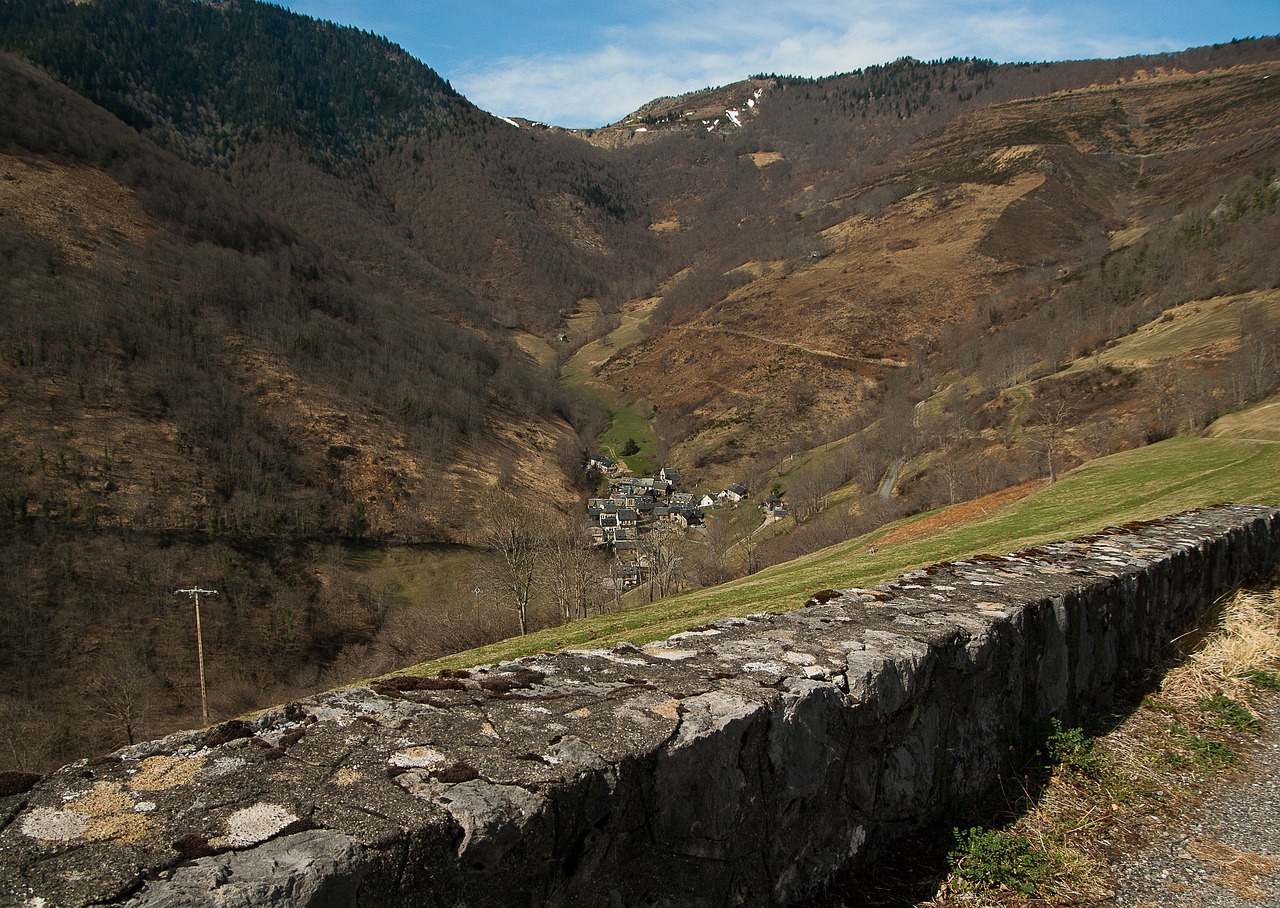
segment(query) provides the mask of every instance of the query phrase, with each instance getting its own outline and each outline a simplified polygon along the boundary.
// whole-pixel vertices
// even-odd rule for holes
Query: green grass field
[[[472,584],[470,578],[484,562],[486,554],[473,548],[447,545],[427,545],[423,546],[353,546],[347,551],[348,566],[358,572],[362,579],[373,587],[389,589],[403,603],[416,607],[430,608],[444,612],[454,611],[468,603]]]
[[[625,405],[614,395],[600,395],[609,411],[610,417],[609,427],[596,439],[597,447],[615,459],[625,462],[634,476],[647,476],[656,472],[661,465],[655,463],[656,436],[648,419],[638,411]],[[636,454],[625,456],[621,453],[629,441],[634,441],[639,449]]]
[[[913,568],[982,552],[1002,554],[1048,541],[1065,540],[1112,526],[1224,502],[1280,504],[1280,444],[1255,439],[1178,437],[1151,446],[1093,461],[1021,500],[934,533],[896,543],[885,540],[894,529],[929,516],[925,514],[730,583],[515,638],[406,669],[407,673],[432,674],[440,669],[485,664],[556,649],[608,647],[623,640],[640,645],[718,618],[795,609],[818,589],[868,587]]]
[[[1239,438],[1280,442],[1280,395],[1257,406],[1241,412],[1226,415],[1215,422],[1209,429],[1209,433],[1212,437],[1223,438]]]
[[[652,475],[661,465],[655,463],[656,438],[647,415],[628,405],[613,388],[596,377],[596,371],[613,353],[642,339],[642,329],[651,307],[621,313],[619,326],[607,335],[583,346],[562,366],[559,380],[566,387],[595,398],[609,411],[609,424],[596,440],[597,449],[615,459],[624,461],[635,476]],[[634,440],[639,448],[638,453],[624,457],[620,454],[628,440]]]

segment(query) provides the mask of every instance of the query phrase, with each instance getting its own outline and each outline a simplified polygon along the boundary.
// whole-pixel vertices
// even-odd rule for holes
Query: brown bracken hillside
[[[943,366],[971,371],[954,358],[971,335],[980,335],[988,370],[995,358],[1015,356],[1009,377],[1023,379],[1081,355],[1126,329],[1155,317],[1169,302],[1269,286],[1275,276],[1263,251],[1275,235],[1272,219],[1250,220],[1229,242],[1240,247],[1229,256],[1207,256],[1189,240],[1188,226],[1211,216],[1230,195],[1252,206],[1254,192],[1272,192],[1280,121],[1280,61],[1204,73],[1146,72],[1114,84],[1057,92],[1047,97],[996,104],[957,119],[899,151],[877,178],[826,201],[815,215],[833,223],[814,238],[812,251],[793,258],[743,263],[752,277],[702,309],[655,330],[651,339],[618,355],[604,371],[613,384],[656,406],[676,424],[671,443],[674,461],[695,470],[715,461],[733,441],[731,471],[799,433],[810,443],[827,440],[824,427],[846,429],[865,417],[869,402],[923,366],[931,369],[934,385],[946,380]],[[892,200],[868,212],[868,195]],[[1017,350],[1006,350],[1008,334],[1018,336]],[[1021,325],[1035,326],[1029,346]],[[1155,255],[1160,267],[1143,267]]]

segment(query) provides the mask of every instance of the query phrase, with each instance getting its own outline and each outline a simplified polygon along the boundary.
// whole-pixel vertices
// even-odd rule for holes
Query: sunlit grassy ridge
[[[1254,307],[1270,324],[1280,323],[1280,290],[1265,290],[1189,302],[1169,310],[1159,318],[1099,352],[1097,357],[1082,357],[1071,366],[1071,371],[1080,371],[1101,364],[1127,365],[1175,360],[1193,351],[1209,350],[1216,345],[1232,345],[1240,336],[1241,315],[1246,307]]]
[[[718,618],[796,609],[819,589],[866,587],[890,579],[912,568],[983,552],[1002,554],[1047,541],[1064,540],[1112,526],[1229,501],[1264,504],[1280,503],[1280,445],[1250,439],[1181,437],[1091,462],[1020,500],[973,519],[910,538],[912,534],[893,531],[935,515],[921,515],[737,581],[676,596],[652,604],[595,617],[425,663],[404,671],[416,674],[507,660],[540,652],[579,647],[608,647],[623,640],[640,645]]]
[[[1209,433],[1212,437],[1223,438],[1244,438],[1254,440],[1267,440],[1280,443],[1280,395],[1249,410],[1231,414],[1220,419],[1210,427]]]

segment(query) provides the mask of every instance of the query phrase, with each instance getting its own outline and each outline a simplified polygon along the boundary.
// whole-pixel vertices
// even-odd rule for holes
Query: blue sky
[[[923,60],[954,56],[986,57],[1001,62],[1075,59],[1161,52],[1280,32],[1280,0],[827,0],[773,0],[756,4],[716,0],[629,0],[623,4],[593,0],[311,0],[283,1],[285,6],[302,14],[362,28],[387,37],[441,74],[474,103],[497,115],[526,117],[563,126],[588,127],[615,121],[650,99],[737,81],[757,72],[821,76],[888,62],[907,55]]]

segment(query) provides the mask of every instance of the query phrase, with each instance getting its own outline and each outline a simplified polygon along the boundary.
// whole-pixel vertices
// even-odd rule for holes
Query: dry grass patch
[[[766,152],[758,152],[745,155],[755,166],[762,169],[767,166],[774,163],[785,160],[785,156],[782,153],[774,151],[768,151]]]
[[[1209,433],[1211,437],[1234,438],[1251,438],[1276,442],[1280,442],[1280,395],[1275,395],[1268,400],[1249,409],[1221,417],[1211,426]]]
[[[1187,709],[1213,697],[1224,696],[1240,702],[1248,702],[1258,691],[1257,674],[1272,669],[1280,662],[1280,588],[1267,591],[1247,591],[1239,593],[1222,606],[1220,624],[1203,642],[1189,653],[1185,662],[1167,675],[1161,687],[1161,698],[1179,709]]]
[[[55,244],[68,261],[78,265],[88,265],[106,248],[118,248],[125,242],[142,242],[155,231],[155,224],[137,203],[135,193],[104,172],[85,166],[60,164],[48,161],[35,164],[10,154],[0,154],[0,207],[31,231]]]
[[[1260,902],[1269,897],[1269,893],[1257,885],[1257,880],[1280,872],[1280,862],[1273,858],[1244,851],[1210,838],[1199,836],[1192,840],[1188,847],[1190,854],[1219,869],[1214,880],[1237,894],[1241,898]]]
[[[1256,307],[1271,325],[1280,322],[1280,291],[1265,290],[1192,301],[1168,310],[1127,336],[1119,338],[1095,356],[1084,356],[1071,365],[1070,371],[1082,371],[1095,368],[1098,364],[1125,367],[1177,362],[1194,352],[1203,357],[1226,356],[1239,347],[1242,314],[1248,307]]]

